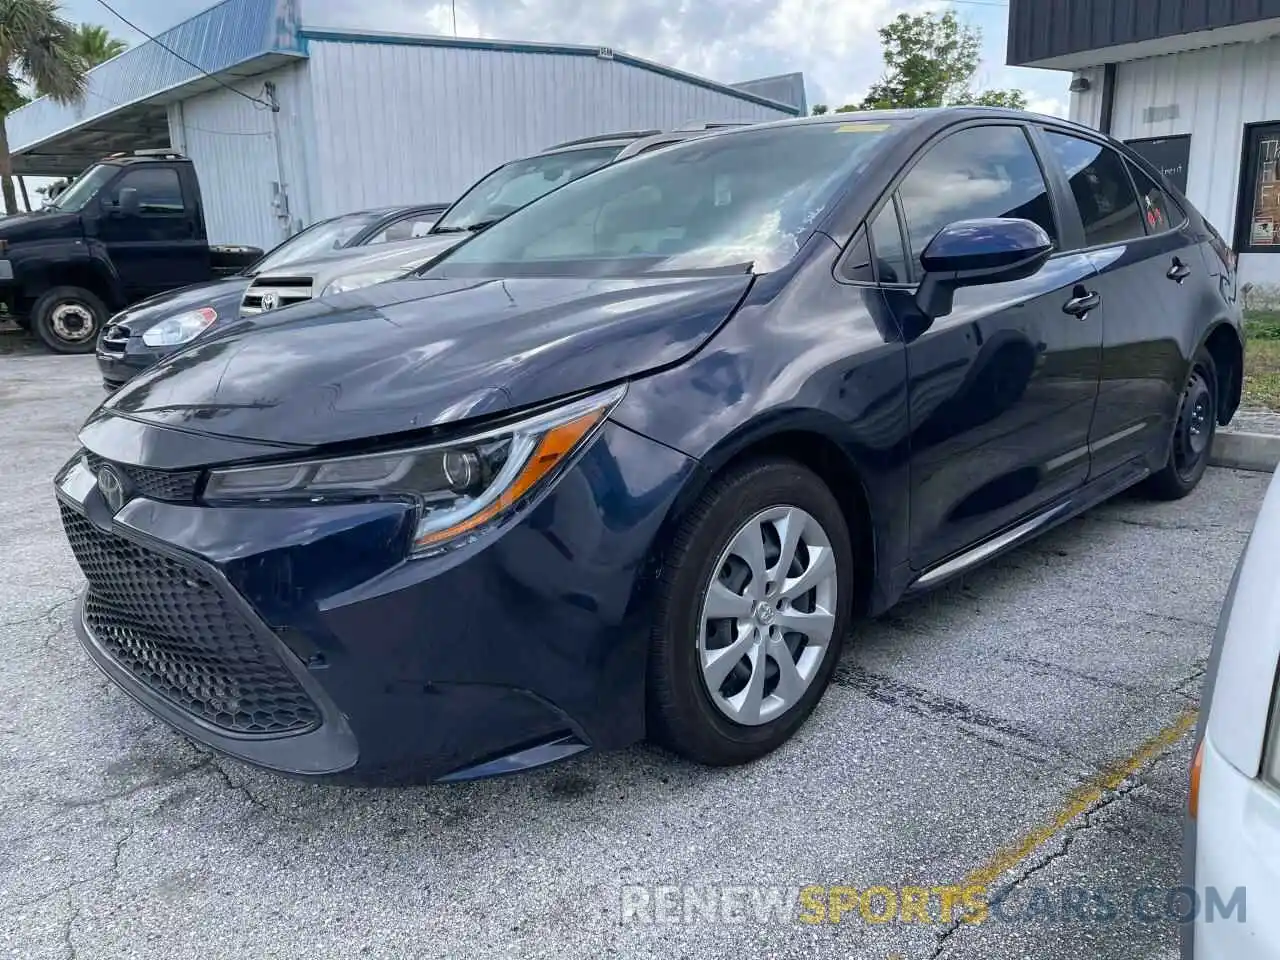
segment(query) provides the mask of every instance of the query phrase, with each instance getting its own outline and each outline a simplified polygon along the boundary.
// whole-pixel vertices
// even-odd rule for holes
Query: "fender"
[[[1225,314],[1220,314],[1207,325],[1196,345],[1192,357],[1202,348],[1207,348],[1221,368],[1220,357],[1223,337],[1231,337],[1225,342],[1232,345],[1235,359],[1230,374],[1226,375],[1219,368],[1218,399],[1218,423],[1222,426],[1228,425],[1238,408],[1242,398],[1246,338],[1243,335],[1238,322]],[[1190,373],[1190,357],[1187,366],[1187,377]],[[1209,346],[1212,339],[1214,344]]]
[[[10,258],[14,263],[15,279],[22,289],[25,298],[33,300],[51,287],[64,285],[85,286],[100,296],[109,308],[116,309],[123,303],[122,282],[104,244],[94,239],[58,239],[17,245],[10,250]]]

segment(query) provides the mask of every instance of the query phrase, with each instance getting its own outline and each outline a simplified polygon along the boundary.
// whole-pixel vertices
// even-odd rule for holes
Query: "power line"
[[[160,40],[143,30],[120,13],[105,0],[96,0],[100,5],[125,24],[178,59],[202,73],[206,77],[233,93],[246,99],[257,105],[261,108],[276,109],[274,104],[245,93],[226,83],[186,57],[178,53]]]

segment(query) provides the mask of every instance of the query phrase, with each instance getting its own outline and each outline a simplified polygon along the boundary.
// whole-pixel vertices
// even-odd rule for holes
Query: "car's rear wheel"
[[[107,308],[97,296],[85,289],[71,286],[62,286],[49,289],[32,305],[31,316],[33,329],[43,342],[52,350],[59,353],[81,354],[92,352],[95,348],[96,340],[108,317]]]
[[[1217,375],[1213,357],[1202,348],[1196,355],[1180,403],[1168,460],[1165,466],[1146,483],[1146,491],[1155,498],[1169,500],[1183,498],[1195,489],[1207,468],[1216,432],[1218,411]]]
[[[835,497],[820,478],[793,460],[769,459],[742,465],[716,481],[683,521],[666,562],[650,655],[649,684],[649,728],[652,738],[691,760],[719,766],[746,763],[766,754],[788,739],[810,714],[822,694],[837,663],[850,616],[854,559],[848,523]]]

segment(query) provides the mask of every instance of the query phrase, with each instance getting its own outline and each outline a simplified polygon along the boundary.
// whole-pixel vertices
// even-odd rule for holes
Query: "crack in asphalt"
[[[0,628],[15,626],[31,625],[49,621],[58,610],[74,602],[78,598],[78,593],[65,598],[61,599],[42,612],[33,616],[7,621],[0,621]]]

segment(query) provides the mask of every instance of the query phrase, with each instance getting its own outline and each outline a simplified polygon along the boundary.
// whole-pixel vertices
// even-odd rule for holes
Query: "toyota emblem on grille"
[[[124,504],[126,499],[124,481],[114,468],[104,465],[98,472],[97,477],[98,486],[108,506],[113,513],[119,511]]]
[[[264,293],[261,299],[261,309],[264,311],[275,310],[279,305],[279,296],[275,293]]]

